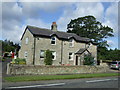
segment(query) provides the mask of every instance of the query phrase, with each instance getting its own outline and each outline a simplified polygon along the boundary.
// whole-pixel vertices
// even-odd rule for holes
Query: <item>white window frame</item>
[[[45,50],[40,50],[40,58],[41,58],[45,58],[45,54]],[[43,52],[44,56],[42,57],[41,52],[42,54]]]
[[[27,58],[28,56],[28,52],[26,50],[24,53],[24,58]]]
[[[74,54],[75,53],[70,52],[69,53],[69,57],[71,57],[71,59],[69,58],[70,59],[68,60],[73,61]],[[71,53],[73,54],[70,55],[70,53]]]
[[[69,42],[69,47],[74,47],[74,39],[70,39]]]
[[[54,51],[52,51],[52,55],[54,55],[54,59],[52,57],[52,61],[53,60],[56,60],[56,52]]]
[[[54,36],[52,37],[51,37],[51,45],[56,45],[56,41],[56,37]],[[55,44],[52,44],[52,40],[53,41],[55,42]],[[53,38],[55,38],[55,40],[52,39]]]
[[[30,38],[26,37],[25,42],[25,44],[28,44],[29,39]]]

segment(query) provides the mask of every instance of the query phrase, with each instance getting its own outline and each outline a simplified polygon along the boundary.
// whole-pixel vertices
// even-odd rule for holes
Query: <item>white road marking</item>
[[[14,89],[17,88],[15,89],[20,88],[30,88],[37,87],[50,86],[54,86],[61,85],[65,85],[65,83],[59,83],[55,84],[51,84],[41,85],[37,85],[29,86],[25,86],[13,87],[8,87],[5,89]]]
[[[115,80],[119,80],[117,79],[104,79],[102,80],[98,80],[86,81],[87,83],[98,82],[106,81]]]

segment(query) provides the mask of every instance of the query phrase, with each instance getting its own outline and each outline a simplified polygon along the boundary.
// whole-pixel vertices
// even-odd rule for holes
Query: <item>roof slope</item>
[[[73,33],[62,32],[58,31],[53,31],[49,29],[40,28],[32,26],[27,26],[26,29],[27,27],[29,31],[35,36],[43,36],[50,37],[54,35],[56,35],[59,39],[63,39],[68,40],[71,38],[73,38],[77,41],[89,42],[92,41],[88,38],[81,37]]]
[[[81,54],[85,52],[86,50],[90,55],[90,53],[87,48],[81,48],[74,54]]]

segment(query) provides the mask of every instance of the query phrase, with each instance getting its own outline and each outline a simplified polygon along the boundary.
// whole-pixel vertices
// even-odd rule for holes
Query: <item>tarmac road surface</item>
[[[44,81],[40,81],[24,82],[20,82],[16,83],[18,82],[10,83],[3,83],[3,88],[6,90],[12,90],[10,89],[15,90],[19,89],[23,90],[21,89],[27,89],[25,90],[29,89],[48,88],[116,88],[116,90],[119,86],[118,77],[105,77],[103,78],[93,78],[77,79],[61,80],[56,80]]]

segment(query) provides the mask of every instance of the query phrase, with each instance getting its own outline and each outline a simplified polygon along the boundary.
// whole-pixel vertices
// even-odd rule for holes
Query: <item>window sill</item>
[[[69,61],[74,61],[73,59],[71,60],[69,58]]]
[[[68,47],[70,48],[74,48],[74,46],[72,47]]]
[[[53,45],[57,45],[55,44],[50,44]]]

